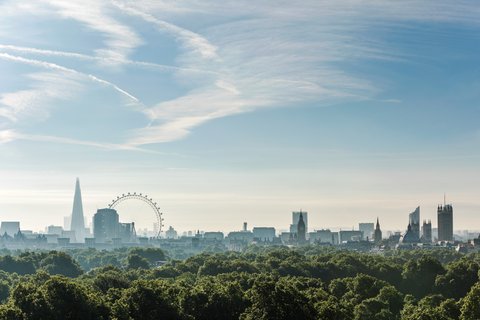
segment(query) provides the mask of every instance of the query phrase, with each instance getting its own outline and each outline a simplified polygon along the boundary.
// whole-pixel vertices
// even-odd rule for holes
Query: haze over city
[[[303,209],[309,212],[309,228],[350,227],[380,218],[384,230],[405,230],[408,214],[420,205],[423,219],[431,219],[435,225],[437,204],[443,203],[444,192],[454,207],[454,229],[480,229],[479,142],[479,6],[470,1],[320,1],[284,2],[280,6],[268,0],[253,4],[240,1],[65,1],[47,0],[28,2],[6,0],[0,6],[0,220],[20,220],[24,229],[43,230],[46,224],[63,225],[63,218],[71,214],[75,177],[81,177],[85,217],[90,217],[122,192],[145,192],[154,198],[162,208],[166,225],[181,230],[238,230],[246,220],[252,225],[287,228],[293,211]]]

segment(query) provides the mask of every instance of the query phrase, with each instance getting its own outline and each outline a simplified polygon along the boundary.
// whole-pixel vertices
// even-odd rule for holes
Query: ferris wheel
[[[118,204],[128,200],[138,200],[142,201],[148,205],[154,212],[156,218],[156,222],[158,226],[156,237],[159,238],[161,234],[163,226],[164,228],[163,221],[163,214],[160,209],[156,202],[153,201],[153,199],[141,193],[135,193],[137,192],[131,193],[129,193],[118,196],[107,206],[113,210]]]

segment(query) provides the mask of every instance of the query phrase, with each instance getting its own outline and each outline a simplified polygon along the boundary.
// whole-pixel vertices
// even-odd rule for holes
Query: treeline
[[[270,319],[425,320],[480,319],[480,284],[479,280],[480,254],[461,255],[449,250],[390,252],[383,255],[330,250],[312,246],[298,249],[252,247],[241,253],[203,253],[184,260],[170,260],[162,266],[157,265],[168,258],[162,250],[151,248],[137,248],[112,251],[78,250],[67,252],[12,252],[0,257],[0,319],[246,319]]]

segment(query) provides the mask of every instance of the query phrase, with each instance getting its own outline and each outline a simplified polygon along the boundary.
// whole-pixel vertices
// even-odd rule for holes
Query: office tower
[[[47,227],[47,234],[54,235],[62,235],[63,229],[61,226],[57,226],[51,225]]]
[[[117,211],[109,208],[103,209],[98,209],[96,213],[93,218],[94,236],[96,243],[105,243],[111,241],[115,238],[119,238],[119,217]]]
[[[378,216],[377,218],[376,227],[374,233],[374,242],[376,243],[380,243],[382,240],[382,230],[381,232]]]
[[[412,236],[411,234],[412,239],[420,239],[420,207],[417,207],[413,212],[409,214],[409,222],[411,229],[411,230]]]
[[[71,226],[70,230],[75,232],[76,242],[84,242],[85,234],[85,229],[83,209],[81,192],[79,180],[77,177],[76,182],[74,198],[71,220]]]
[[[276,231],[274,227],[254,227],[252,231],[253,233],[254,240],[261,242],[271,242],[275,239],[276,235]]]
[[[299,218],[297,225],[297,237],[298,243],[305,243],[306,241],[306,225],[303,219],[303,215],[300,211]]]
[[[448,204],[439,205],[437,209],[438,229],[438,241],[453,241],[453,210],[452,205]]]
[[[20,230],[20,222],[16,221],[3,221],[1,222],[0,231],[0,236],[2,236],[6,233],[7,235],[12,237],[17,234]]]
[[[305,226],[305,231],[308,232],[308,212],[307,212],[300,210],[301,211],[296,211],[292,212],[292,223],[290,226],[290,232],[296,234],[297,232],[297,226],[299,221],[300,215],[302,215]]]
[[[430,219],[428,222],[425,220],[424,220],[422,228],[422,242],[425,243],[431,243],[432,241],[432,225]]]
[[[343,243],[353,241],[361,241],[362,239],[362,232],[358,230],[342,230],[340,231],[339,232],[339,243]]]
[[[362,231],[363,233],[363,239],[367,239],[371,240],[373,236],[375,227],[374,223],[359,223],[359,231]]]

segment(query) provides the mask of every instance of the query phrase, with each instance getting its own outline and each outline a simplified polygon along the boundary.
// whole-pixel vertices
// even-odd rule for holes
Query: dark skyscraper
[[[374,233],[374,242],[376,243],[380,243],[382,240],[382,232],[380,228],[379,220],[377,217],[376,227]]]
[[[298,243],[305,243],[306,241],[306,232],[305,223],[303,219],[303,215],[301,211],[299,217],[299,218],[297,226],[297,235]]]
[[[439,205],[437,209],[438,229],[438,241],[453,241],[453,210],[452,205],[448,204]]]
[[[76,242],[84,242],[85,236],[85,227],[83,209],[81,192],[79,180],[77,177],[76,182],[74,198],[72,213],[71,222],[71,230],[75,232],[75,236]]]
[[[409,223],[411,228],[412,238],[419,239],[420,239],[420,207],[417,207],[413,212],[409,214]]]
[[[422,242],[425,243],[431,243],[432,241],[432,227],[430,219],[428,222],[424,220],[422,228]]]
[[[96,213],[93,218],[94,238],[97,243],[105,243],[119,237],[119,231],[120,226],[119,221],[119,216],[116,210],[108,208],[103,209],[98,209]]]

